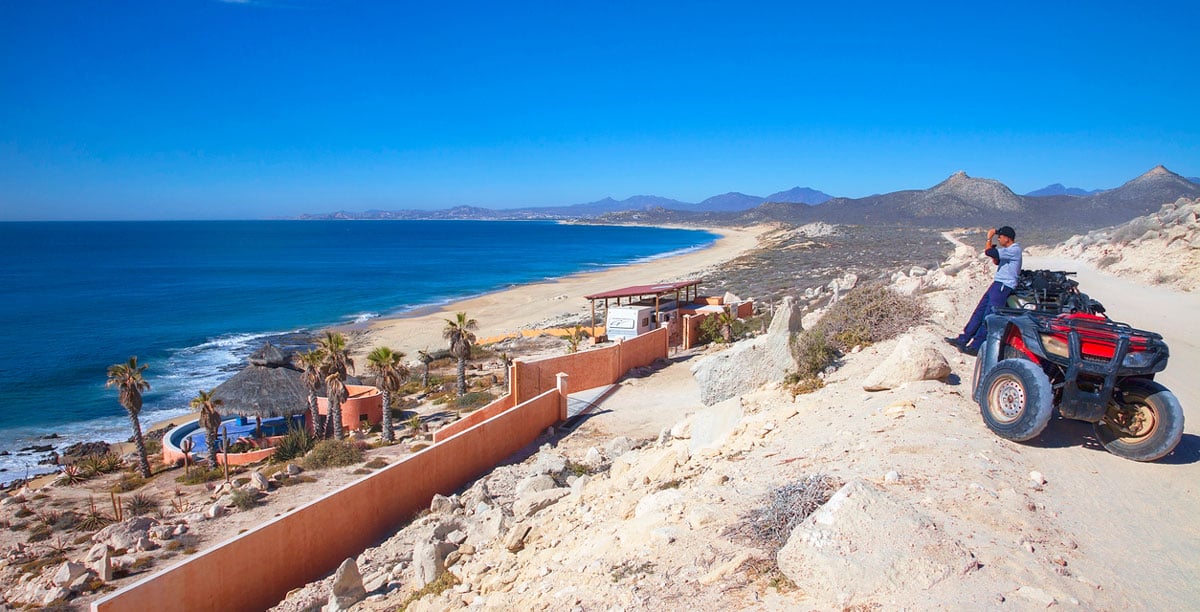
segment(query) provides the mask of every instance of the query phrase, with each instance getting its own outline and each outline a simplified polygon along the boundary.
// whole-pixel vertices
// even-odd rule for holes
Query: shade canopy
[[[277,348],[268,343],[250,357],[250,365],[214,389],[213,395],[224,403],[218,410],[223,414],[257,417],[287,416],[308,411],[308,392],[300,372],[294,368]]]

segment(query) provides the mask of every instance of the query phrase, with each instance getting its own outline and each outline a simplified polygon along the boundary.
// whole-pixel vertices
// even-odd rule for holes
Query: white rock
[[[939,350],[935,348],[932,342],[924,338],[919,341],[910,335],[902,338],[889,357],[881,362],[866,378],[863,383],[863,389],[869,391],[880,391],[894,388],[908,382],[943,379],[951,373],[951,369],[946,359]]]
[[[67,586],[80,576],[87,572],[87,568],[84,565],[70,561],[65,561],[59,567],[52,579],[52,583],[57,586]]]
[[[885,482],[898,482],[900,478],[900,474],[896,470],[891,470],[885,474],[884,478]]]
[[[1038,471],[1031,471],[1029,474],[1029,478],[1031,482],[1038,486],[1046,484],[1047,482],[1042,473]]]
[[[350,609],[353,605],[367,597],[362,576],[354,559],[348,557],[335,572],[334,579],[326,605],[323,609],[324,612],[339,612]]]

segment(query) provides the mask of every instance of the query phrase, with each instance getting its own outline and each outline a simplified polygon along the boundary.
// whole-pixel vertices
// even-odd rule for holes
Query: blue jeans
[[[1013,289],[999,282],[993,282],[980,300],[971,317],[964,328],[963,333],[958,336],[959,344],[974,348],[980,348],[985,338],[987,330],[984,321],[985,317],[995,310],[1004,306]]]

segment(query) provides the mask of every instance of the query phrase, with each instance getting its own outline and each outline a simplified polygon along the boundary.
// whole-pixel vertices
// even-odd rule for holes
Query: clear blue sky
[[[850,197],[933,185],[957,170],[1003,181],[1020,194],[1057,181],[1086,189],[1114,187],[1160,163],[1186,176],[1200,176],[1200,7],[1200,3],[1031,2],[951,3],[840,2],[718,3],[582,2],[388,3],[311,0],[116,2],[27,0],[0,2],[0,219],[261,218],[337,210],[560,205],[649,193],[694,202],[729,190],[762,195],[800,185]]]

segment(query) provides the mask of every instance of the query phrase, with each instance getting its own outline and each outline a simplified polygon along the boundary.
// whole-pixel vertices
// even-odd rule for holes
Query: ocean
[[[129,421],[113,390],[104,388],[107,366],[137,356],[153,389],[145,395],[141,419],[144,429],[156,421],[189,412],[188,402],[199,389],[211,389],[244,366],[248,355],[267,340],[289,347],[304,346],[310,333],[328,325],[361,322],[523,284],[694,250],[712,244],[717,235],[703,231],[640,227],[575,225],[539,222],[437,221],[191,221],[179,222],[0,222],[0,483],[53,470],[37,464],[47,453],[28,449],[39,446],[64,447],[76,441],[128,439]]]

